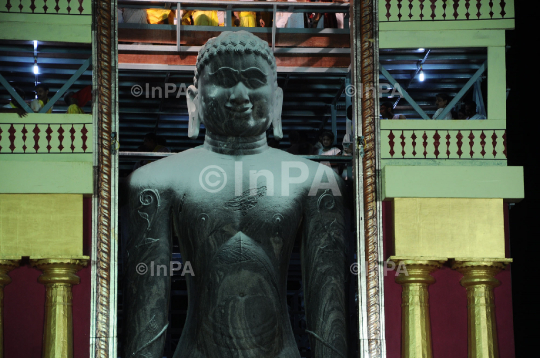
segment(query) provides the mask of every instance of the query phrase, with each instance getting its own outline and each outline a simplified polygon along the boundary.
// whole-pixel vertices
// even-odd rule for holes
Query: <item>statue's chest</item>
[[[263,247],[271,248],[275,253],[295,240],[296,233],[302,218],[302,210],[300,202],[293,197],[284,197],[268,196],[264,189],[258,188],[251,192],[238,195],[227,195],[223,193],[216,193],[212,195],[181,195],[175,204],[175,220],[178,230],[184,237],[188,237],[194,246],[209,246],[208,249],[215,250],[240,232],[246,235]]]

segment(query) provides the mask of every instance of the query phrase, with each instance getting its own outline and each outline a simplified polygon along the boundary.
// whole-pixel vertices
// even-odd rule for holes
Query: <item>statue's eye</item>
[[[266,84],[265,82],[260,80],[261,79],[253,78],[248,78],[246,82],[247,87],[251,89],[256,89],[261,87],[265,85]]]

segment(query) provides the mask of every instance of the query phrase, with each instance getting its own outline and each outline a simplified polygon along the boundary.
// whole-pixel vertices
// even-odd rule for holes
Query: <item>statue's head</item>
[[[217,135],[241,137],[261,135],[273,124],[274,136],[278,140],[282,138],[281,115],[283,92],[277,85],[277,77],[275,59],[267,43],[247,31],[232,32],[227,31],[214,38],[209,39],[200,51],[197,60],[194,83],[187,91],[187,100],[189,116],[189,138],[197,138],[201,122],[212,133]]]

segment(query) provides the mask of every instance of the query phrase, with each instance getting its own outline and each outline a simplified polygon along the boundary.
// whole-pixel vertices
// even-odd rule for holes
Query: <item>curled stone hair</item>
[[[200,50],[197,58],[194,82],[195,87],[198,87],[198,82],[199,76],[204,68],[215,56],[223,54],[236,54],[241,56],[245,54],[250,54],[252,53],[261,57],[268,63],[272,70],[275,82],[277,82],[277,69],[274,56],[267,43],[251,33],[246,31],[239,31],[235,32],[229,31],[224,31],[219,36],[209,39],[207,42]]]

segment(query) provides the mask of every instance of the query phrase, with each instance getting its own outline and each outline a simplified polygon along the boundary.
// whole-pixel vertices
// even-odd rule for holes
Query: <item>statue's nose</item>
[[[242,82],[240,82],[232,88],[232,92],[229,100],[233,104],[238,106],[240,105],[244,105],[248,103],[249,103],[248,89],[246,87]]]

